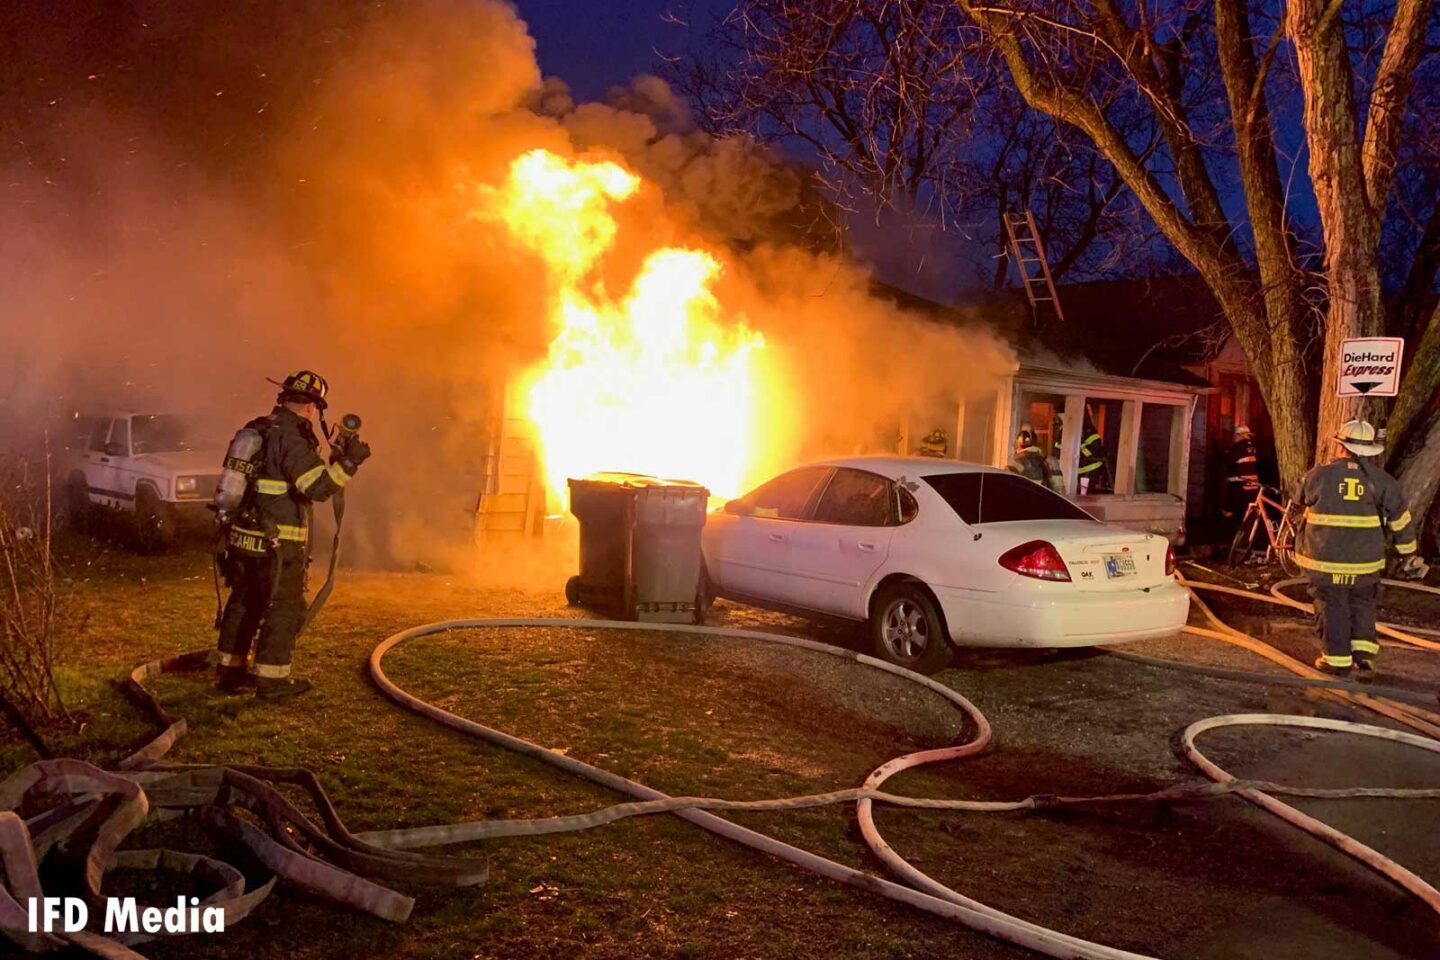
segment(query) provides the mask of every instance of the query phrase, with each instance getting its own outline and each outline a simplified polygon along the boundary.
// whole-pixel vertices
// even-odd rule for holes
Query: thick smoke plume
[[[189,411],[212,424],[218,447],[241,422],[269,409],[274,389],[263,379],[308,366],[330,378],[335,412],[360,412],[377,455],[351,490],[354,556],[383,565],[451,562],[470,538],[485,438],[506,378],[543,355],[549,338],[547,277],[497,226],[473,215],[477,185],[499,182],[513,158],[528,150],[617,157],[648,182],[606,268],[621,271],[658,242],[691,243],[726,252],[719,292],[782,356],[802,409],[784,412],[793,458],[886,447],[902,419],[982,388],[1010,358],[989,335],[937,327],[872,296],[865,271],[850,262],[829,208],[803,170],[747,140],[715,140],[694,129],[686,106],[657,78],[641,77],[599,103],[575,104],[562,83],[541,77],[530,36],[512,8],[491,0],[397,4],[215,4],[198,11],[109,12],[104,43],[87,48],[88,24],[63,3],[37,14],[18,4],[6,35],[29,44],[6,62],[14,128],[0,155],[0,442],[14,447],[79,408]]]

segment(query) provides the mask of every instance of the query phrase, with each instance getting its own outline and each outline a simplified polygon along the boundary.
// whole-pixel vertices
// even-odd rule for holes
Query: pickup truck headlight
[[[176,490],[177,494],[183,494],[187,493],[192,494],[197,491],[199,477],[191,476],[184,476],[178,478],[176,482]]]

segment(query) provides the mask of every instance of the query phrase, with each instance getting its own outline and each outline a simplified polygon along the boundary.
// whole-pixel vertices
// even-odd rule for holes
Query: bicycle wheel
[[[1282,569],[1288,578],[1293,578],[1303,576],[1303,568],[1295,561],[1293,544],[1276,549],[1277,558]]]
[[[1296,543],[1296,530],[1288,512],[1286,517],[1282,522],[1277,541],[1274,548],[1276,557],[1286,576],[1291,578],[1303,576],[1303,569],[1296,561],[1294,552]]]
[[[1253,549],[1253,543],[1260,521],[1252,506],[1245,515],[1231,543],[1227,559],[1230,566],[1240,566],[1248,559]]]

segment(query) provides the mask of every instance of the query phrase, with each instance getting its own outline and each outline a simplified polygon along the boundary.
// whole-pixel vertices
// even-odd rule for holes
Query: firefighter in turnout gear
[[[370,453],[368,445],[352,434],[333,446],[329,465],[321,457],[311,415],[326,408],[327,383],[311,371],[299,371],[278,384],[282,388],[272,413],[248,423],[236,437],[260,435],[258,449],[244,464],[226,460],[227,473],[237,469],[249,479],[232,515],[216,494],[226,545],[222,567],[231,592],[219,621],[217,685],[224,693],[237,693],[253,684],[259,699],[277,699],[302,694],[310,688],[309,680],[290,677],[293,646],[306,618],[306,574],[309,561],[312,503],[327,500],[343,488]],[[253,643],[254,666],[246,669]]]
[[[1110,492],[1113,488],[1110,466],[1106,458],[1103,439],[1096,428],[1087,407],[1082,436],[1079,449],[1079,460],[1077,472],[1079,493],[1083,494],[1103,492]]]
[[[1235,427],[1233,440],[1225,455],[1226,486],[1222,513],[1227,519],[1243,512],[1248,504],[1253,501],[1261,485],[1259,480],[1257,451],[1254,443],[1251,429],[1243,424]]]
[[[1401,576],[1423,578],[1426,567],[1417,552],[1417,528],[1395,478],[1365,459],[1384,452],[1372,424],[1354,419],[1344,424],[1336,438],[1344,455],[1311,470],[1301,482],[1296,500],[1305,510],[1294,559],[1307,572],[1315,608],[1316,625],[1325,649],[1315,667],[1328,674],[1348,675],[1353,667],[1363,680],[1373,676],[1378,651],[1376,620],[1380,580],[1386,565],[1386,537],[1391,535],[1396,552],[1405,558]]]
[[[1050,469],[1044,454],[1038,447],[1036,437],[1032,429],[1026,424],[1018,433],[1015,440],[1015,449],[1014,456],[1007,469],[1040,484],[1048,486],[1050,479]]]

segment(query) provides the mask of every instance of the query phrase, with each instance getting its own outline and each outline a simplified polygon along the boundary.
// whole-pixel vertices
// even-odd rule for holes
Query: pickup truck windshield
[[[187,437],[185,428],[176,416],[165,414],[157,415],[137,415],[132,418],[132,450],[135,455],[143,454],[185,451],[193,449]]]

